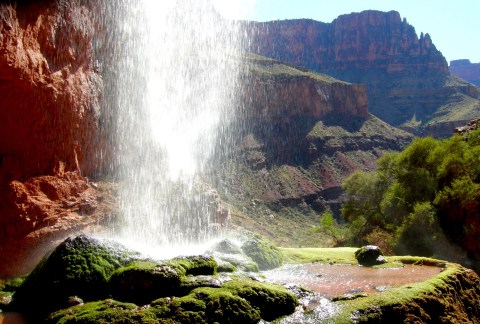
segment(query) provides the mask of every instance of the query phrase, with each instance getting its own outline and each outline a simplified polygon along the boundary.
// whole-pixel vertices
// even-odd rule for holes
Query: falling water
[[[118,239],[148,246],[159,246],[168,251],[173,246],[195,244],[209,239],[212,234],[211,230],[218,207],[215,203],[215,195],[204,176],[219,136],[228,136],[217,130],[224,129],[232,113],[235,97],[239,67],[236,57],[240,48],[234,24],[223,19],[213,8],[209,1],[199,0],[184,1],[178,0],[126,0],[107,3],[115,21],[113,58],[110,76],[114,82],[108,98],[112,106],[116,148],[115,171],[120,183],[120,216],[113,229],[113,235]]]

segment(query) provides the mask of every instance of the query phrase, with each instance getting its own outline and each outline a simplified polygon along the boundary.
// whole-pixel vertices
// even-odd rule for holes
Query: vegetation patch
[[[439,257],[443,259],[452,259],[459,254],[452,245],[451,241],[467,251],[473,262],[480,260],[480,249],[477,243],[480,236],[479,216],[480,196],[480,128],[464,136],[456,135],[448,139],[438,140],[428,137],[414,140],[403,152],[385,154],[378,161],[378,170],[373,172],[355,172],[344,181],[343,186],[348,197],[342,208],[342,216],[349,222],[350,244],[355,245],[370,244],[372,240],[377,240],[375,233],[390,233],[382,236],[388,240],[382,243],[390,250],[397,254],[406,254]]]
[[[283,255],[277,247],[266,241],[257,235],[255,235],[247,240],[241,247],[242,251],[254,261],[258,264],[260,270],[266,270],[275,268],[281,266],[283,263]]]
[[[105,299],[108,295],[109,279],[115,270],[141,257],[139,253],[127,250],[121,245],[110,242],[104,242],[85,236],[81,235],[74,238],[68,238],[64,241],[49,255],[44,258],[35,268],[16,291],[11,306],[13,310],[41,316],[45,315],[54,310],[65,307],[70,296],[78,296],[85,301]],[[49,297],[45,299],[47,293]]]

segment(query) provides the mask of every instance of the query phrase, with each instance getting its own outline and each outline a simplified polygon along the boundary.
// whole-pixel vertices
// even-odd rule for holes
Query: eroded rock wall
[[[439,135],[451,134],[452,123],[458,126],[473,118],[479,113],[471,104],[473,99],[478,101],[480,93],[466,83],[454,78],[450,75],[447,63],[441,52],[436,48],[429,34],[417,34],[414,27],[397,12],[366,11],[339,16],[329,24],[310,20],[289,20],[260,23],[244,23],[252,36],[252,51],[258,54],[305,67],[312,70],[330,75],[338,79],[354,83],[366,84],[370,112],[390,124],[418,134]],[[450,114],[451,107],[458,107],[457,111],[466,111],[459,114]]]
[[[106,157],[106,133],[102,130],[100,106],[103,83],[102,77],[95,63],[95,38],[102,29],[98,15],[98,3],[84,0],[64,1],[33,1],[1,2],[0,7],[0,243],[0,275],[17,274],[27,270],[36,260],[34,256],[25,257],[46,237],[52,237],[60,233],[66,234],[87,224],[95,223],[99,219],[97,199],[100,195],[97,186],[85,177],[98,175],[108,162],[100,157]],[[86,217],[95,214],[93,218]]]
[[[475,85],[480,87],[480,63],[473,63],[469,61],[471,60],[465,59],[459,60],[454,60],[450,62],[449,70],[453,74]]]

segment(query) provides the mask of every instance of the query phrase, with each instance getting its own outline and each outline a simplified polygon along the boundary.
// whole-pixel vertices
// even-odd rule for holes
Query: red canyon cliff
[[[0,105],[0,254],[2,260],[1,274],[20,269],[8,269],[18,258],[25,257],[28,250],[25,245],[37,245],[36,237],[42,236],[42,232],[60,232],[64,234],[85,220],[82,216],[94,214],[97,204],[98,188],[83,176],[98,173],[101,168],[99,157],[101,151],[99,147],[105,140],[99,126],[102,78],[94,69],[94,36],[99,27],[95,21],[92,7],[85,1],[58,2],[54,1],[28,1],[9,4],[0,3],[0,91],[2,98]]]
[[[435,47],[429,34],[421,33],[419,37],[414,28],[396,12],[365,11],[341,16],[330,23],[323,23],[311,20],[290,20],[247,24],[253,40],[252,51],[262,55],[298,65],[350,82],[366,84],[370,111],[377,116],[395,126],[400,126],[413,132],[443,136],[450,135],[453,125],[463,125],[466,121],[480,116],[478,111],[480,91],[471,85],[450,75],[447,63],[440,51]]]
[[[472,63],[467,59],[460,60],[455,60],[450,62],[449,68],[451,73],[475,85],[480,87],[480,63]]]

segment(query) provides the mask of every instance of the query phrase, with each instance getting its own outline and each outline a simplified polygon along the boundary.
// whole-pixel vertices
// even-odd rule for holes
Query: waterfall
[[[208,185],[208,180],[205,176],[213,153],[222,154],[215,144],[228,135],[225,130],[232,115],[238,88],[240,39],[234,23],[223,19],[214,9],[210,1],[202,0],[123,0],[107,2],[111,29],[111,66],[108,74],[112,85],[105,96],[111,111],[111,122],[114,133],[112,140],[115,145],[114,174],[119,183],[119,214],[110,234],[115,238],[126,242],[168,250],[174,247],[196,244],[206,241],[219,232],[210,230],[214,224],[218,229],[214,215],[218,214],[218,196]]]

